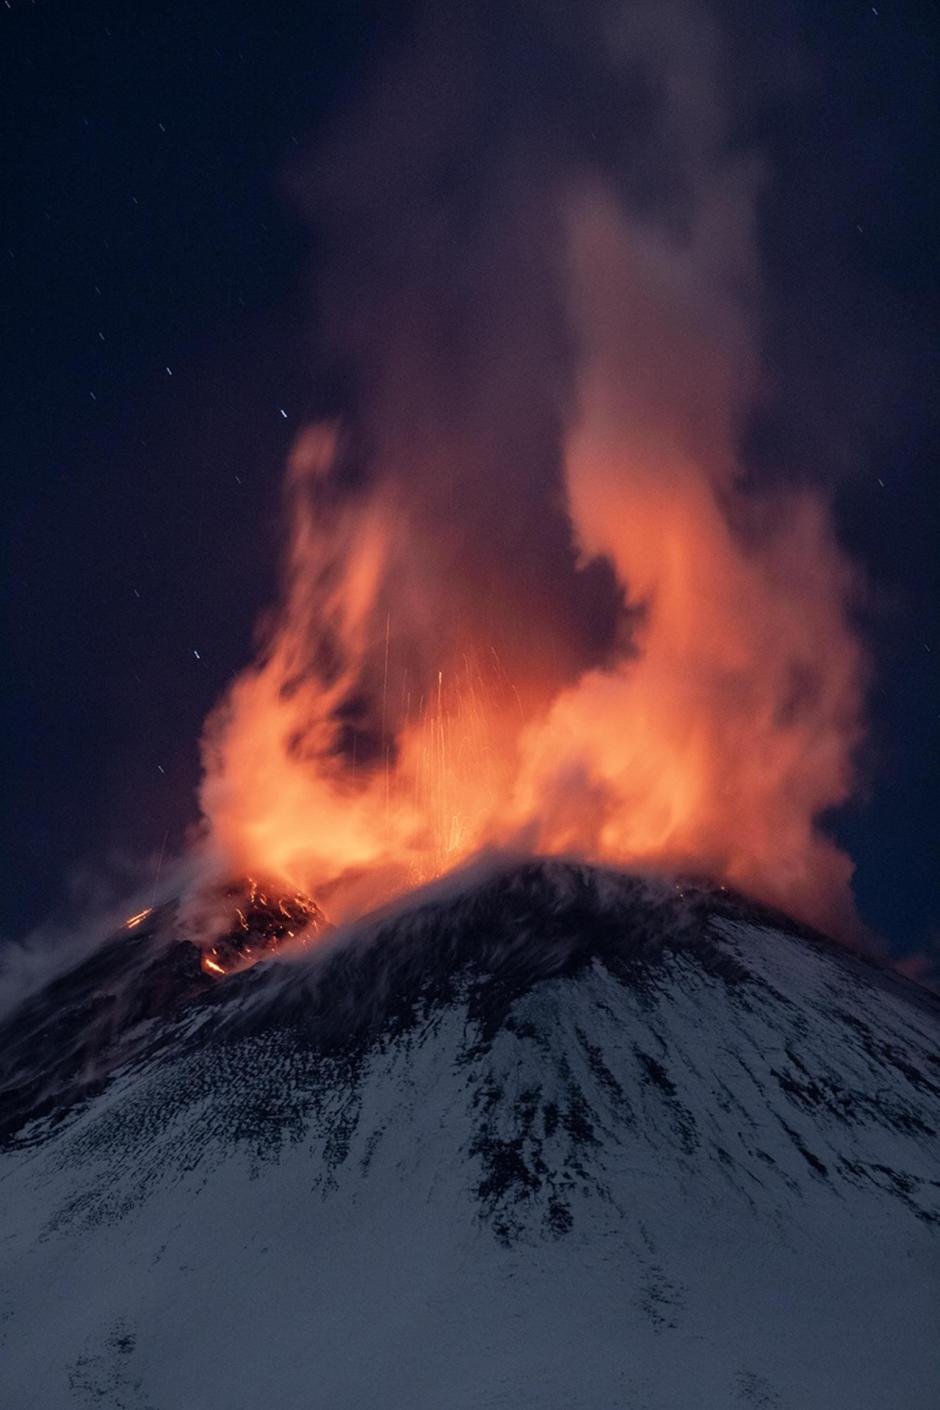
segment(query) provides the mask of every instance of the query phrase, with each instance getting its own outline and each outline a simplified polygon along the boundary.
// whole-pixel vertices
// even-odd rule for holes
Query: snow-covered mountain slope
[[[450,887],[297,961],[275,960],[217,983],[205,979],[163,912],[33,999],[0,1028],[0,1404],[7,1410],[321,1410],[722,1410],[935,1410],[940,1403],[940,1016],[935,999],[911,984],[720,892],[655,883],[558,863],[529,863]]]

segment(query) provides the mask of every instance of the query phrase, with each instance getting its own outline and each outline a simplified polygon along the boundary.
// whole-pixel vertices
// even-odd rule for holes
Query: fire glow
[[[759,382],[754,325],[754,166],[694,133],[689,219],[680,231],[631,219],[603,184],[509,190],[495,233],[485,227],[467,311],[477,343],[444,359],[440,283],[421,264],[359,276],[355,243],[330,315],[369,395],[355,417],[309,426],[296,438],[287,472],[287,542],[281,603],[263,627],[257,659],[234,682],[205,727],[201,794],[207,869],[218,878],[262,873],[283,893],[314,897],[334,921],[344,921],[455,866],[485,847],[702,873],[834,932],[851,925],[850,862],[819,828],[821,816],[849,798],[860,732],[865,660],[848,621],[856,577],[836,544],[823,497],[807,488],[755,489],[737,455],[740,420]],[[368,218],[397,232],[401,217],[392,183]]]
[[[228,885],[218,894],[202,897],[202,908],[213,913],[199,917],[191,913],[188,920],[197,930],[214,935],[213,943],[202,950],[201,967],[205,973],[215,977],[227,975],[249,967],[286,946],[302,948],[312,943],[327,928],[324,914],[311,899],[296,892],[285,896],[249,877],[243,886]]]
[[[149,907],[136,914],[128,918],[125,922],[125,928],[129,930],[134,929],[144,921],[152,912],[152,908]]]
[[[496,654],[472,644],[418,696],[389,648],[385,673],[388,626],[357,602],[364,574],[358,562],[325,620],[357,642],[347,668],[326,684],[313,672],[292,687],[316,628],[304,605],[289,600],[268,657],[238,680],[209,728],[203,801],[219,853],[234,872],[258,866],[284,886],[319,897],[335,918],[344,918],[439,875],[485,846],[523,847],[620,864],[652,864],[701,871],[825,925],[841,917],[851,865],[813,825],[819,811],[847,795],[856,679],[855,653],[841,616],[840,591],[848,577],[829,539],[822,509],[810,497],[780,507],[782,519],[753,553],[739,548],[713,500],[681,475],[643,500],[643,486],[627,473],[625,485],[595,484],[617,468],[590,460],[578,493],[621,496],[609,517],[599,504],[603,539],[631,582],[643,582],[648,606],[639,635],[639,654],[593,671],[526,711]],[[383,661],[383,713],[397,722],[358,759],[355,733],[343,742],[345,714],[368,656]],[[302,493],[294,552],[308,552],[307,494]],[[322,440],[325,459],[310,473],[328,473],[330,438]],[[370,547],[379,563],[388,548],[377,534]]]

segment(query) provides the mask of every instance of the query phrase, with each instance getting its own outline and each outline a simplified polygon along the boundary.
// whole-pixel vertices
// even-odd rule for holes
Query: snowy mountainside
[[[26,1003],[0,1029],[0,1404],[20,1410],[96,1406],[146,1410],[203,1410],[533,1407],[563,1410],[681,1410],[690,1407],[774,1407],[778,1410],[933,1410],[940,1400],[936,1331],[940,1294],[940,1009],[931,994],[718,889],[655,882],[563,863],[531,862],[440,888],[302,959],[271,961],[217,983],[203,977],[162,913],[94,958],[95,975],[77,972]]]

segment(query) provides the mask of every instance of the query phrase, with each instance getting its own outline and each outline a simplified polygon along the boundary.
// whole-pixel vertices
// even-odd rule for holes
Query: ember
[[[203,951],[201,963],[205,972],[220,976],[245,968],[295,942],[299,945],[307,945],[329,928],[322,910],[309,898],[301,894],[283,895],[261,886],[256,880],[249,878],[243,887],[228,886],[223,893],[233,921],[231,928],[219,935],[212,946]]]
[[[656,72],[663,140],[646,158],[673,162],[664,209],[631,206],[624,181],[605,181],[592,154],[584,172],[547,171],[540,131],[473,148],[474,181],[442,180],[453,164],[457,127],[421,120],[397,147],[379,107],[318,160],[309,199],[330,256],[323,265],[323,339],[351,375],[334,417],[300,429],[287,465],[283,584],[279,606],[266,616],[255,661],[236,678],[204,728],[201,800],[206,875],[265,874],[284,892],[315,896],[339,924],[488,847],[706,874],[833,932],[851,927],[851,864],[819,823],[853,792],[867,663],[852,624],[857,578],[834,538],[826,499],[800,483],[766,482],[742,452],[742,427],[763,385],[756,232],[760,167],[720,120],[690,124],[687,154],[676,143],[674,92]],[[684,62],[665,7],[639,7],[677,64]],[[719,71],[707,73],[721,112]]]
[[[129,929],[134,929],[148,917],[152,912],[152,907],[149,907],[127,919],[125,923],[125,928]]]

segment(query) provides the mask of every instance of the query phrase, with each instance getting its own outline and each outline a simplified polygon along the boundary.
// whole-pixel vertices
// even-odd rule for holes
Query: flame
[[[698,262],[715,258],[711,244],[670,256],[625,228],[608,201],[581,201],[571,221],[571,305],[583,345],[577,409],[564,441],[565,512],[581,566],[603,561],[620,589],[619,650],[573,673],[558,663],[566,650],[556,616],[530,593],[502,604],[509,660],[475,603],[489,560],[480,544],[481,577],[467,584],[452,565],[473,561],[480,515],[467,509],[467,546],[459,540],[461,509],[410,492],[407,449],[396,441],[373,476],[350,473],[348,444],[336,426],[311,426],[294,444],[287,479],[290,531],[283,598],[254,664],[237,678],[205,727],[202,797],[208,859],[218,876],[263,872],[281,892],[315,896],[339,921],[450,868],[484,846],[512,846],[618,863],[675,866],[704,872],[832,930],[851,916],[850,862],[819,829],[820,815],[849,796],[860,726],[864,660],[847,618],[856,578],[834,541],[824,501],[807,490],[760,496],[746,489],[735,452],[735,419],[752,381],[747,323],[726,300],[697,297]],[[211,949],[203,964],[214,973],[227,969]],[[636,327],[647,331],[637,356],[632,339]]]

